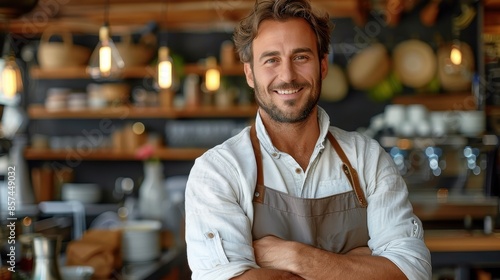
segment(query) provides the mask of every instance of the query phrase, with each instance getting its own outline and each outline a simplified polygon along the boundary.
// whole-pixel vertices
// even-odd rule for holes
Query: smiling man
[[[315,13],[307,0],[257,1],[250,15],[241,22],[234,32],[234,40],[244,67],[247,83],[254,91],[259,108],[254,124],[222,144],[211,149],[197,159],[190,173],[186,191],[186,236],[188,260],[195,279],[431,279],[430,254],[423,241],[423,231],[421,221],[413,214],[406,185],[391,159],[376,141],[355,132],[349,132],[330,126],[329,117],[317,104],[321,90],[321,82],[327,74],[330,37],[330,24],[328,15]]]

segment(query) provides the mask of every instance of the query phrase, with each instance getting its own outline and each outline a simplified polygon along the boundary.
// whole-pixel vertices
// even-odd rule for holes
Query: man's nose
[[[286,60],[282,62],[279,75],[280,79],[284,82],[290,82],[296,79],[297,74],[296,71],[295,66],[291,61]]]

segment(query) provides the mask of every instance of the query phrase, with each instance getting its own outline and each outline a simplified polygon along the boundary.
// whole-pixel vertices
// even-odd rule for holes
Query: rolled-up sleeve
[[[191,170],[186,189],[186,237],[188,261],[191,269],[193,279],[229,279],[240,274],[253,267],[258,267],[255,263],[253,252],[251,232],[251,221],[247,215],[250,208],[244,209],[240,203],[243,195],[240,190],[249,186],[241,186],[242,181],[237,171],[237,167],[221,157],[219,152],[209,151],[197,160]]]
[[[366,189],[368,205],[368,225],[370,237],[369,246],[372,250],[374,255],[385,257],[392,261],[411,280],[425,280],[432,279],[431,255],[424,241],[424,233],[421,221],[414,215],[411,203],[408,199],[408,191],[405,181],[400,175],[391,158],[377,143],[369,147],[371,157],[378,157],[377,160],[365,161],[368,163],[364,167],[365,174],[376,174],[368,180]]]

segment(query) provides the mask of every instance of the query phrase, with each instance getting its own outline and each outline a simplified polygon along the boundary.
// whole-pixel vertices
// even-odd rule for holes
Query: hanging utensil
[[[475,8],[468,4],[462,3],[461,6],[461,14],[453,19],[453,25],[460,30],[462,30],[469,26],[475,17],[476,16],[476,12]]]
[[[327,75],[324,79],[322,85],[321,94],[321,98],[326,101],[332,102],[336,102],[341,100],[345,98],[348,92],[349,88],[347,78],[343,69],[337,64],[329,64],[329,67]]]
[[[439,7],[442,0],[432,0],[421,10],[420,15],[420,19],[423,25],[428,26],[430,26],[429,27],[434,25],[437,19],[439,12],[440,7]]]
[[[417,89],[425,86],[432,81],[432,79],[436,76],[437,66],[436,56],[433,50],[428,43],[417,39],[410,39],[400,43],[393,49],[393,68],[398,78],[402,83],[403,85]]]
[[[391,69],[391,63],[387,48],[382,43],[374,43],[357,53],[349,62],[347,66],[347,74],[349,81],[353,88],[361,90],[369,89],[380,83],[382,81],[387,77]]]
[[[407,0],[387,0],[385,8],[385,13],[387,26],[394,27],[399,23],[401,16],[401,15],[404,9],[404,1],[409,1]]]

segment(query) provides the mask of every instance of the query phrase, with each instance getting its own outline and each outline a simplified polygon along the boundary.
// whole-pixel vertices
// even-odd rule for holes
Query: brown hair
[[[252,61],[252,40],[256,37],[259,25],[262,21],[270,19],[271,20],[283,21],[292,18],[301,18],[307,21],[310,25],[312,29],[316,34],[318,52],[320,59],[329,53],[330,35],[332,28],[328,13],[321,13],[313,10],[309,0],[256,0],[254,8],[247,17],[242,20],[235,29],[233,36],[234,42],[241,61],[246,63]]]

